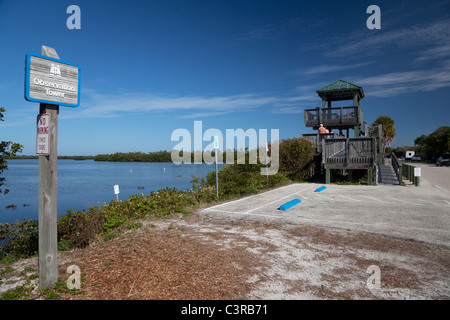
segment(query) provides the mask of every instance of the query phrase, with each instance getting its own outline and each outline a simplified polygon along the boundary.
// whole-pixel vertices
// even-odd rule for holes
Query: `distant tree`
[[[386,147],[385,153],[393,153],[398,157],[403,157],[406,153],[406,151],[413,151],[417,152],[418,147],[416,146],[405,146],[401,147],[395,147],[397,148]]]
[[[23,146],[17,143],[15,143],[11,141],[1,141],[0,144],[0,175],[4,170],[8,169],[7,162],[8,159],[12,156],[16,155],[16,153],[21,152],[23,147]],[[0,177],[0,195],[2,193],[6,194],[10,191],[7,189],[3,189],[3,191],[1,187],[4,185],[5,178],[4,177]],[[2,107],[0,107],[0,121],[4,121],[3,118],[3,114],[6,110]]]
[[[434,159],[440,156],[444,153],[450,151],[450,126],[444,126],[439,128],[429,135],[422,135],[418,137],[414,140],[414,144],[418,146],[417,152],[423,157],[429,159]]]
[[[394,140],[396,135],[396,130],[394,124],[394,120],[388,116],[379,116],[374,122],[371,126],[377,126],[381,124],[382,126],[382,139],[383,145],[388,146],[390,146],[390,143],[395,141]]]

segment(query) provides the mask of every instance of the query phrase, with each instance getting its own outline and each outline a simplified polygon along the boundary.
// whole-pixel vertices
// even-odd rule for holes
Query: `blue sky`
[[[361,102],[365,121],[370,124],[380,115],[388,115],[395,120],[397,135],[394,146],[412,145],[415,138],[423,134],[429,134],[442,125],[450,125],[449,97],[450,89],[450,1],[236,1],[176,1],[134,1],[47,1],[0,0],[0,105],[6,109],[4,122],[0,124],[0,139],[18,142],[25,146],[22,154],[35,154],[35,121],[40,105],[24,100],[24,75],[25,55],[29,52],[40,53],[41,44],[56,48],[61,59],[81,65],[81,103],[78,108],[60,107],[58,149],[59,155],[83,155],[119,152],[171,150],[178,142],[170,141],[174,129],[184,128],[193,132],[194,120],[203,121],[203,129],[216,128],[225,133],[225,129],[279,129],[280,138],[293,138],[313,130],[304,126],[303,109],[322,106],[315,90],[340,79],[363,86],[366,97]],[[367,6],[377,4],[381,10],[381,30],[371,30],[366,27]],[[68,30],[66,8],[73,3],[81,8],[81,30]]]

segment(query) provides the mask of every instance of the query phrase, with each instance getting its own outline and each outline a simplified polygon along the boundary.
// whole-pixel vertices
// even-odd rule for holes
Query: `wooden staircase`
[[[378,165],[378,183],[380,184],[399,185],[399,183],[398,178],[392,165]]]

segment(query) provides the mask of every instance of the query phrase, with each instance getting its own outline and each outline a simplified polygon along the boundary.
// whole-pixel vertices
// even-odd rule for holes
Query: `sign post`
[[[38,242],[39,254],[38,262],[39,266],[39,286],[41,290],[54,286],[58,279],[57,246],[57,140],[59,105],[75,107],[79,106],[79,66],[59,60],[59,56],[53,48],[42,46],[41,55],[28,53],[26,57],[25,78],[25,100],[41,103],[37,119],[36,152],[39,156],[38,210],[39,210],[38,220],[39,238]]]
[[[216,193],[217,199],[219,198],[219,194],[218,177],[218,156],[219,142],[219,138],[218,136],[214,136],[214,142],[215,156],[215,160],[216,178]]]
[[[40,106],[41,113],[40,114],[41,120],[45,113],[49,115],[50,122],[48,128],[48,151],[47,155],[39,155],[39,172],[38,195],[38,201],[39,215],[38,219],[39,237],[39,286],[41,290],[52,286],[56,283],[58,275],[57,272],[57,139],[59,106],[41,103]]]

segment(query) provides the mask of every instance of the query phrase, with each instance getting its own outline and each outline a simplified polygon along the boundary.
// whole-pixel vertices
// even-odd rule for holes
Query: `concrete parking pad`
[[[418,241],[447,248],[450,248],[450,193],[434,186],[431,182],[423,179],[420,187],[408,186],[380,185],[374,186],[328,184],[326,189],[320,192],[314,191],[324,184],[304,183],[297,183],[234,201],[228,202],[204,209],[199,213],[212,217],[232,219],[250,219],[264,221],[277,221],[284,224],[301,225],[311,225],[384,235],[397,238]],[[280,205],[296,198],[302,202],[285,211],[279,210]]]

